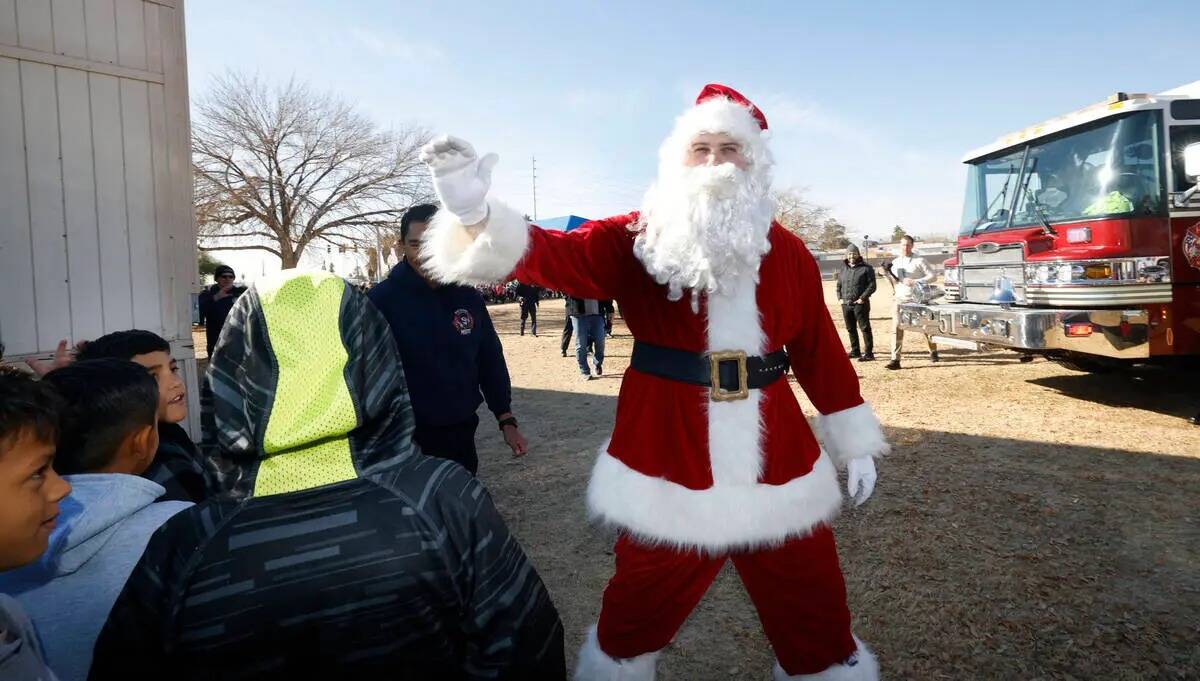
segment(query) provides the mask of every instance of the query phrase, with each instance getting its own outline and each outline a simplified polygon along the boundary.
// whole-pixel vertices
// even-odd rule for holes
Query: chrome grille
[[[1023,249],[1022,244],[1009,244],[1001,247],[994,252],[986,253],[973,248],[958,251],[959,267],[959,277],[961,284],[961,301],[966,302],[986,303],[991,299],[995,282],[998,277],[1005,276],[1012,282],[1015,297],[1018,304],[1026,303]]]
[[[1017,264],[1023,264],[1023,246],[1019,244],[1013,244],[1000,247],[996,252],[984,253],[973,248],[959,250],[958,257],[960,266],[968,267],[978,265]]]
[[[1013,282],[1014,286],[1024,286],[1024,276],[1023,265],[1009,266],[966,268],[961,268],[959,273],[961,285],[976,286],[985,285],[989,287],[993,286],[997,277],[1006,276]]]

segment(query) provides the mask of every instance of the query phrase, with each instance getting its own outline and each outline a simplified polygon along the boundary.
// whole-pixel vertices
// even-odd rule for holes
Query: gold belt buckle
[[[710,395],[712,400],[716,402],[729,402],[747,399],[749,395],[747,360],[747,354],[742,351],[721,351],[708,354],[710,365]],[[727,361],[737,361],[739,389],[734,391],[723,390],[720,385],[720,363]]]

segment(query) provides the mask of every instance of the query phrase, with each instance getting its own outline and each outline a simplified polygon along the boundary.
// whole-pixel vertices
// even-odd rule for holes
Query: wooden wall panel
[[[161,30],[160,13],[173,11],[166,8],[162,8],[157,4],[146,2],[144,6],[144,16],[145,38],[147,61],[147,70],[159,74],[163,73],[163,67],[162,54],[163,50]]]
[[[62,166],[66,231],[66,250],[68,263],[72,340],[93,339],[105,333],[99,258],[100,238],[97,214],[88,74],[74,69],[59,68],[57,75],[58,95],[60,116],[59,125],[62,148]]]
[[[88,57],[91,61],[113,64],[118,62],[116,16],[114,4],[114,0],[85,0],[85,17],[87,33]]]
[[[53,40],[52,21],[50,4],[45,0],[16,0],[16,23],[18,31],[18,46],[45,52],[53,52]]]
[[[52,0],[51,6],[54,42],[54,47],[57,54],[86,59],[88,55],[86,40],[85,15],[83,0]]]
[[[122,66],[141,69],[147,69],[145,28],[143,4],[142,0],[115,0],[117,32],[118,63]]]
[[[16,0],[0,0],[0,44],[13,45],[18,45],[19,41],[16,19]]]
[[[134,327],[162,333],[162,328],[157,241],[158,237],[154,204],[154,187],[150,133],[148,87],[146,83],[122,79],[120,88],[125,165],[126,199],[128,216]]]
[[[70,304],[67,283],[66,240],[58,122],[58,105],[55,68],[44,64],[21,62],[21,95],[24,113],[27,178],[34,268],[34,295],[37,312],[36,322],[39,346],[52,348],[59,340],[70,336]]]
[[[33,290],[34,280],[27,188],[26,166],[24,162],[0,162],[0,274],[5,290],[11,291],[0,307],[0,341],[6,345],[5,354],[9,356],[37,351],[36,312],[34,296],[28,294]],[[24,159],[24,115],[20,97],[0,97],[0,159]],[[17,60],[0,58],[0,93],[20,93],[20,69]]]
[[[133,328],[132,292],[123,143],[119,79],[97,74],[89,74],[92,111],[92,132],[95,155],[95,169],[98,222],[102,236],[99,249],[104,323],[107,331]]]

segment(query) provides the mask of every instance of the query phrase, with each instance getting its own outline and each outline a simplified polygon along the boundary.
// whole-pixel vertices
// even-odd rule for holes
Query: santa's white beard
[[[768,195],[769,179],[765,170],[759,173],[743,171],[728,163],[720,165],[660,169],[660,176],[644,198],[634,250],[643,265],[656,281],[668,287],[668,298],[673,301],[681,299],[684,290],[691,290],[693,310],[698,311],[700,293],[719,294],[742,276],[749,275],[757,279],[758,265],[769,249],[768,235],[774,208]]]

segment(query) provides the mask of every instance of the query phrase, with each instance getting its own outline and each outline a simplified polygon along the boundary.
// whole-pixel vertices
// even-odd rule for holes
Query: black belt
[[[635,341],[630,366],[637,371],[658,377],[711,388],[711,398],[715,401],[732,401],[748,398],[748,390],[764,388],[786,374],[788,366],[788,357],[786,351],[782,349],[762,357],[748,356],[742,351],[696,353]]]

